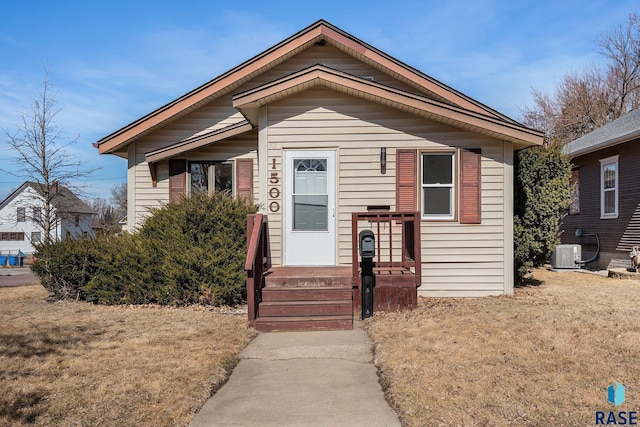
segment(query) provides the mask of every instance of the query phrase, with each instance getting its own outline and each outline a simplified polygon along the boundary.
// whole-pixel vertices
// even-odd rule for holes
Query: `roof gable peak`
[[[212,80],[96,142],[94,146],[99,149],[99,153],[116,153],[138,138],[186,114],[194,108],[228,92],[312,46],[329,44],[365,63],[381,70],[399,80],[416,88],[426,92],[435,99],[473,112],[489,116],[507,123],[518,124],[513,120],[434,79],[364,42],[325,20],[321,19],[259,54]]]

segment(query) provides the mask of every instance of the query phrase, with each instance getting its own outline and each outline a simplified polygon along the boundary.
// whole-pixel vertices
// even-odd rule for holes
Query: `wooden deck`
[[[361,298],[360,283],[352,284],[352,268],[348,267],[274,267],[265,272],[261,300],[258,305],[258,311],[255,322],[256,329],[262,332],[273,331],[327,330],[343,330],[353,328],[353,318],[359,319],[361,314]],[[388,268],[374,268],[376,283],[374,290],[374,311],[388,312],[415,308],[417,302],[417,296],[414,280],[414,275],[410,270],[392,269]]]
[[[363,228],[373,228],[377,231],[376,252],[373,271],[375,278],[373,298],[374,310],[388,312],[411,309],[417,307],[417,288],[421,282],[420,231],[419,214],[415,212],[375,212],[371,213],[353,213],[352,218],[352,265],[332,267],[271,267],[267,217],[261,214],[249,215],[247,222],[247,243],[248,251],[246,260],[248,317],[250,325],[261,331],[339,330],[352,328],[354,316],[359,319],[361,315],[361,289],[360,262],[358,254],[358,231]],[[383,235],[381,226],[382,222],[388,224]]]

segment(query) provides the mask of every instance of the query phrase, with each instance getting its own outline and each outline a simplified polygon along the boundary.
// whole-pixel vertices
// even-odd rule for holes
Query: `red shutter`
[[[253,159],[236,159],[236,192],[237,198],[248,197],[249,199],[253,198]]]
[[[481,155],[480,150],[476,149],[460,151],[461,161],[461,171],[460,175],[461,179],[460,188],[460,223],[465,224],[477,224],[481,223]]]
[[[412,212],[417,210],[417,151],[410,149],[398,149],[396,152],[396,211],[408,211]]]
[[[181,195],[186,193],[186,160],[180,159],[171,159],[169,162],[169,201],[175,201],[179,199]]]

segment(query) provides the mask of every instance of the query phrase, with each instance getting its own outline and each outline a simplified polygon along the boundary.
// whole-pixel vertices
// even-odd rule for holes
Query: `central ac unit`
[[[581,267],[580,260],[581,262],[581,245],[575,244],[565,244],[563,245],[556,245],[555,250],[552,255],[551,260],[552,268],[557,269],[577,269]]]

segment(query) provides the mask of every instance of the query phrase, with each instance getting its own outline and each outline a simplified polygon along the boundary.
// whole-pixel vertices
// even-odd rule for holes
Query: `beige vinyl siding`
[[[375,68],[328,44],[321,46],[312,46],[305,50],[290,58],[286,61],[254,79],[248,83],[243,85],[237,92],[258,86],[265,83],[278,79],[314,65],[321,64],[334,69],[356,76],[366,78],[373,78],[374,81],[396,88],[413,92],[416,92],[416,89]]]
[[[133,209],[129,214],[129,218],[135,218],[133,225],[139,224],[147,214],[149,208],[161,206],[168,201],[168,162],[160,162],[157,166],[157,187],[152,187],[150,172],[144,157],[145,153],[172,145],[182,140],[231,125],[244,120],[244,116],[231,106],[233,93],[238,93],[258,86],[316,64],[320,61],[327,66],[358,76],[372,76],[375,81],[405,90],[412,90],[409,86],[331,46],[330,45],[312,47],[294,56],[284,63],[248,82],[228,93],[204,105],[194,109],[159,131],[153,132],[143,137],[134,144],[135,148],[134,166],[131,172],[135,180],[135,193]],[[270,215],[270,227],[278,232],[272,234],[271,245],[280,245],[280,219],[278,215]],[[380,117],[376,111],[367,112],[358,107],[353,111],[348,104],[343,106],[342,114],[360,112],[362,121]],[[323,120],[325,126],[334,127],[330,120],[336,114],[332,111],[316,114],[311,123]],[[255,200],[259,202],[258,162],[254,152],[254,190]],[[201,152],[215,152],[220,149],[220,143],[215,143],[198,151],[189,158],[198,159]],[[335,123],[335,129],[339,132],[351,133],[349,129],[341,129],[345,124]],[[392,198],[394,189],[390,187],[386,198]],[[345,191],[359,191],[345,186]],[[253,142],[252,150],[257,150],[257,143]],[[236,154],[231,153],[229,158],[235,158]],[[304,125],[304,119],[296,124]],[[276,257],[274,265],[281,261]],[[294,107],[295,112],[299,112],[299,107]],[[286,108],[281,114],[287,115]],[[322,133],[316,129],[316,134]]]
[[[407,85],[337,49],[329,45],[312,47],[294,56],[282,64],[246,83],[234,89],[232,93],[226,93],[202,106],[193,109],[186,115],[181,117],[159,132],[152,133],[154,149],[163,148],[187,138],[199,135],[235,124],[245,120],[244,116],[232,106],[232,95],[242,92],[283,77],[299,70],[316,64],[320,61],[325,65],[358,76],[374,77],[374,81],[401,89],[416,91]],[[149,137],[144,137],[145,141]]]
[[[135,221],[132,225],[137,228],[152,208],[160,207],[169,201],[169,193],[168,182],[169,175],[168,160],[157,163],[157,186],[153,188],[149,166],[145,160],[145,153],[158,148],[168,138],[167,133],[171,134],[175,131],[169,128],[168,132],[156,132],[144,137],[135,143],[135,165],[133,169],[135,194],[133,214]],[[250,158],[254,159],[253,165],[254,169],[254,196],[257,200],[258,174],[257,149],[257,135],[255,131],[212,144],[202,149],[179,156],[179,158],[189,160],[218,160],[223,161],[241,158]]]
[[[462,225],[455,221],[422,221],[422,264],[423,283],[419,290],[422,295],[474,296],[505,293],[504,209],[504,146],[502,142],[466,132],[329,90],[315,89],[268,106],[268,161],[276,160],[276,172],[283,178],[281,159],[284,149],[334,148],[337,152],[337,258],[340,265],[351,265],[351,212],[366,211],[367,205],[389,205],[395,210],[395,154],[397,148],[414,148],[420,150],[445,150],[449,148],[482,148],[482,223]],[[282,210],[276,214],[269,213],[273,265],[279,265],[282,259]],[[380,147],[387,147],[387,173],[380,174]],[[282,194],[280,190],[279,206],[283,206]]]

